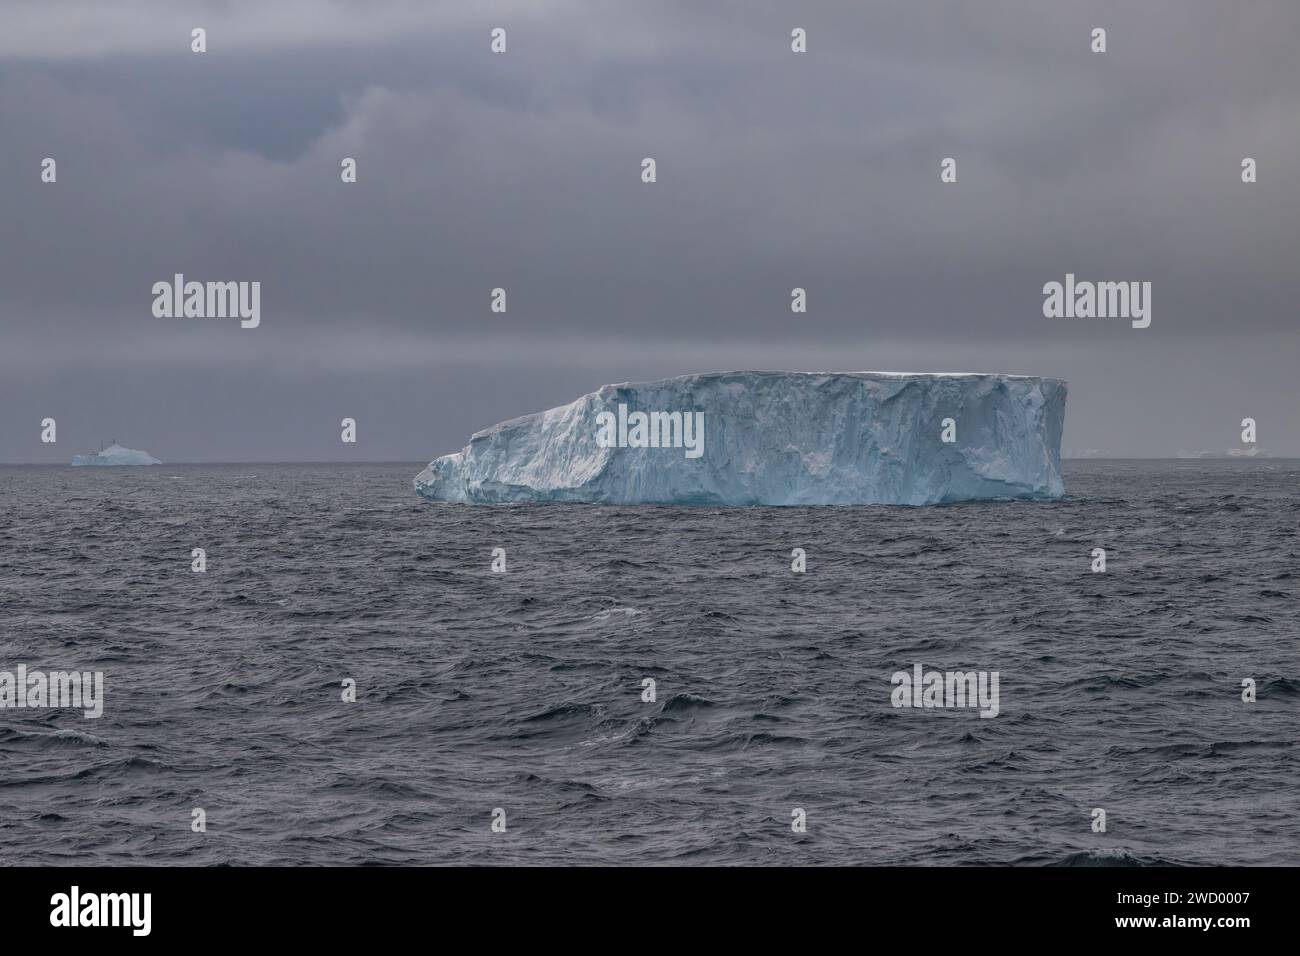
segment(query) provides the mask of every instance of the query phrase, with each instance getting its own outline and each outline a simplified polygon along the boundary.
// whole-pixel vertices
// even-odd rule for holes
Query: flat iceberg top
[[[94,455],[76,455],[72,461],[72,465],[77,466],[110,465],[158,465],[163,463],[146,452],[127,448],[115,443]]]
[[[655,503],[717,505],[915,504],[1000,498],[1056,498],[1063,494],[1059,454],[1067,384],[1057,379],[980,373],[815,373],[740,371],[688,375],[654,382],[608,385],[569,404],[507,421],[475,433],[462,451],[436,459],[414,479],[415,491],[429,500],[474,503],[560,501],[617,504]]]
[[[883,381],[947,379],[986,379],[993,378],[1006,381],[1050,382],[1065,388],[1066,384],[1063,380],[1040,377],[997,373],[963,372],[897,372],[875,371],[841,372],[794,372],[775,370],[747,370],[724,372],[694,373],[653,382],[635,383],[630,382],[604,386],[605,389],[613,388],[649,386],[661,386],[673,383],[706,382],[710,379],[744,377],[753,378],[776,377],[788,380],[800,379],[853,378],[864,380]]]

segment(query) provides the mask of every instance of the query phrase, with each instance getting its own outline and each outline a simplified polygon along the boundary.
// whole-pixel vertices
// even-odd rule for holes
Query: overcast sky
[[[461,0],[454,2],[4,2],[0,23],[0,462],[64,462],[112,437],[169,461],[424,460],[459,449],[477,428],[568,401],[603,384],[722,369],[982,371],[1058,376],[1070,382],[1064,446],[1122,457],[1237,447],[1242,417],[1257,419],[1260,444],[1275,454],[1300,455],[1300,6],[1294,0],[1042,3],[983,0],[868,2]],[[1044,318],[1042,286],[1071,272],[1081,279],[1151,281],[1152,324]],[[261,281],[261,327],[243,330],[236,319],[156,319],[151,286],[179,272],[194,280]],[[338,440],[343,416],[359,420],[357,446]],[[58,445],[40,444],[40,420],[58,419]],[[808,314],[790,313],[792,287],[807,288]],[[340,182],[342,157],[358,159],[358,183]],[[957,183],[939,182],[940,159],[957,159]],[[490,290],[507,289],[508,313],[490,312]],[[792,28],[807,29],[808,53],[790,52]],[[1242,184],[1240,161],[1257,159],[1259,182]],[[1107,29],[1107,53],[1090,52],[1092,27]],[[206,28],[208,53],[190,52],[192,28]],[[507,53],[489,51],[492,28],[507,29]],[[57,183],[40,182],[42,158],[57,159]],[[657,159],[658,183],[640,182],[645,156]]]

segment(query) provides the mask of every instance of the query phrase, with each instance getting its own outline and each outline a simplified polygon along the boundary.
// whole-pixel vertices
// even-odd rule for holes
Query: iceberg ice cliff
[[[149,465],[159,465],[163,462],[142,451],[127,448],[115,443],[93,455],[75,455],[71,463],[75,466]]]
[[[1002,498],[1057,498],[1064,493],[1060,470],[1060,447],[1067,387],[1062,380],[992,374],[717,372],[637,384],[608,385],[567,405],[507,421],[474,434],[463,451],[433,460],[414,480],[416,492],[429,500],[472,503],[535,502],[645,503],[713,505],[924,504]]]

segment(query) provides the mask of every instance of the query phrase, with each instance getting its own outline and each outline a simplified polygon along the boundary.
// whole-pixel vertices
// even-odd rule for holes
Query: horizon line
[[[243,459],[163,462],[157,465],[89,466],[74,466],[69,462],[0,461],[0,467],[76,467],[141,468],[146,469],[176,466],[217,465],[380,465],[384,464],[403,465],[417,464],[426,465],[441,455],[433,458],[407,459],[321,460],[313,459],[263,460]],[[1300,455],[1238,456],[1216,454],[1208,457],[1167,455],[1141,456],[1091,456],[1061,457],[1061,462],[1096,461],[1294,461],[1300,460]]]

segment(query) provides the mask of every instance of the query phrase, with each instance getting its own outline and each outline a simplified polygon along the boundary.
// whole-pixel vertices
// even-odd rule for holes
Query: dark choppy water
[[[167,466],[149,469],[0,468],[0,668],[104,670],[105,716],[93,721],[69,711],[0,710],[0,863],[393,863],[1300,863],[1300,496],[1300,461],[1069,462],[1069,501],[907,508],[742,509],[436,506],[416,499],[409,482],[420,466]],[[889,675],[918,661],[928,668],[999,670],[1001,713],[893,709]],[[1108,573],[1088,572],[1092,547],[1108,548]],[[207,548],[208,572],[190,572],[190,548]],[[790,572],[791,548],[807,549],[808,573]],[[491,548],[507,548],[507,573],[490,572]],[[1107,809],[1108,833],[1091,833],[1091,808]],[[191,808],[207,810],[208,833],[191,833]],[[1241,678],[1258,681],[1258,702],[1240,701]],[[342,678],[358,681],[358,703],[340,701]],[[794,807],[807,810],[808,833],[790,831]],[[495,807],[506,809],[507,832],[490,832]],[[657,702],[641,702],[644,677],[657,681]]]

